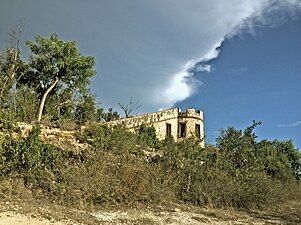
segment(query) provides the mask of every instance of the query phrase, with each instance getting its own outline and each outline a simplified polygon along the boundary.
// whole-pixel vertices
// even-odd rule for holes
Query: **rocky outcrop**
[[[77,152],[81,151],[89,147],[90,145],[86,143],[80,143],[76,138],[76,132],[74,131],[70,131],[62,130],[57,128],[53,128],[42,126],[41,127],[41,132],[39,136],[40,136],[41,140],[42,140],[55,146],[62,149],[68,149]],[[21,132],[21,135],[25,137],[28,136],[29,132],[32,130],[33,126],[34,125],[30,124],[21,122],[17,124]]]

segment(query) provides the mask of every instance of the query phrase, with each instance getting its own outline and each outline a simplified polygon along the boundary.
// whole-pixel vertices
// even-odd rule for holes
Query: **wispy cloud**
[[[242,67],[234,68],[229,69],[227,72],[228,74],[239,75],[240,75],[249,71],[249,69],[247,67],[243,66]]]
[[[285,124],[277,125],[277,127],[294,127],[301,126],[301,121],[297,121],[289,124]]]

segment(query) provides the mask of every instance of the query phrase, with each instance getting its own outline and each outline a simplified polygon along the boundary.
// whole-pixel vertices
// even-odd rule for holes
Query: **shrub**
[[[139,128],[136,132],[138,135],[138,139],[140,144],[142,145],[144,144],[152,148],[157,148],[158,146],[159,141],[158,140],[156,137],[156,131],[154,127],[150,127],[143,124]]]
[[[25,182],[30,183],[34,187],[43,188],[47,190],[50,190],[51,183],[55,182],[56,177],[59,173],[58,169],[62,158],[62,154],[60,150],[51,145],[43,143],[44,142],[40,141],[38,136],[40,131],[40,127],[34,127],[30,133],[28,137],[24,138],[19,135],[10,133],[6,133],[4,138],[2,138],[0,147],[1,161],[1,178],[4,178],[16,173],[23,178]]]
[[[192,138],[178,143],[168,138],[160,143],[155,139],[153,130],[143,127],[138,134],[129,133],[124,127],[116,126],[111,128],[94,123],[89,124],[77,134],[81,141],[90,143],[91,147],[76,153],[71,150],[62,150],[43,142],[39,138],[39,127],[35,127],[28,137],[21,137],[11,122],[3,123],[0,141],[0,192],[5,193],[13,193],[11,186],[17,184],[20,189],[28,189],[36,198],[41,197],[65,204],[79,207],[87,205],[110,204],[123,204],[130,205],[142,203],[156,203],[172,201],[181,201],[202,206],[220,207],[257,208],[287,200],[296,200],[301,199],[301,192],[296,191],[301,186],[293,175],[298,161],[298,154],[294,154],[295,149],[286,143],[278,142],[257,142],[253,133],[248,130],[239,132],[232,128],[224,133],[219,140],[220,145],[201,148],[198,140]],[[160,155],[158,160],[152,161],[147,160],[141,149],[145,146],[155,146]],[[22,180],[24,187],[19,185]],[[270,159],[272,155],[276,157]]]

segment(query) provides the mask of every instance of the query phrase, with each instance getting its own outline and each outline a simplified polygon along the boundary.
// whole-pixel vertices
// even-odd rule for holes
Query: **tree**
[[[244,130],[238,130],[233,127],[229,127],[227,130],[222,130],[220,135],[217,139],[217,147],[220,151],[224,167],[231,171],[231,173],[237,174],[237,172],[243,171],[247,173],[253,171],[258,171],[262,169],[262,165],[261,161],[260,152],[257,148],[257,143],[256,139],[257,137],[254,132],[254,128],[262,123],[260,122],[253,121],[253,124]]]
[[[9,37],[8,46],[4,50],[4,51],[0,53],[0,81],[1,87],[0,92],[0,96],[1,108],[4,102],[7,102],[8,95],[15,83],[16,79],[18,79],[26,69],[26,65],[21,59],[21,50],[20,45],[21,39],[24,29],[23,23],[21,23],[9,32]]]
[[[84,95],[80,97],[79,102],[76,106],[75,111],[75,118],[78,124],[81,125],[87,122],[88,121],[92,122],[93,121],[99,121],[102,119],[103,115],[103,108],[98,107],[95,101],[95,99],[93,95],[89,94],[84,94]]]
[[[84,93],[89,83],[90,78],[96,74],[94,69],[95,61],[94,57],[81,55],[74,41],[66,42],[58,38],[57,34],[52,34],[49,38],[38,35],[35,37],[35,41],[27,41],[26,43],[29,47],[32,53],[29,59],[29,67],[28,71],[19,81],[19,83],[29,85],[35,89],[40,99],[39,109],[37,115],[37,120],[41,122],[41,119],[45,103],[49,94],[56,94],[59,90],[68,89],[73,91],[77,90],[82,93]]]
[[[126,105],[119,103],[117,104],[120,106],[124,113],[126,118],[130,117],[138,112],[141,106],[138,101],[139,100],[137,100],[132,97],[131,96],[130,102]]]
[[[283,180],[288,180],[294,178],[301,181],[301,153],[294,146],[291,140],[287,141],[283,141],[275,140],[273,141],[263,140],[258,143],[258,147],[262,153],[262,157],[264,161],[265,169],[266,173],[271,177]]]
[[[154,148],[158,142],[157,138],[156,137],[156,132],[155,128],[150,126],[145,126],[147,125],[143,124],[137,129],[138,138],[141,142],[146,144],[150,147]]]
[[[249,174],[253,172],[263,172],[272,178],[284,181],[295,179],[301,179],[301,154],[293,145],[292,141],[283,141],[275,140],[273,141],[263,140],[259,142],[255,139],[257,138],[253,130],[262,123],[253,121],[253,125],[248,127],[244,130],[238,130],[233,127],[229,127],[228,129],[222,130],[221,134],[217,139],[217,147],[219,150],[219,155],[221,158],[221,164],[223,168],[229,171],[233,174],[241,174],[241,172]]]
[[[75,95],[74,91],[69,88],[65,88],[65,89],[56,91],[55,95],[49,95],[48,99],[47,100],[47,104],[45,104],[44,111],[44,115],[48,114],[47,115],[47,120],[51,122],[52,124],[56,124],[57,125],[63,121],[74,120],[75,116]]]
[[[113,108],[109,108],[107,113],[105,113],[103,117],[105,118],[103,119],[107,122],[117,120],[121,117],[120,116],[118,112],[113,110]]]

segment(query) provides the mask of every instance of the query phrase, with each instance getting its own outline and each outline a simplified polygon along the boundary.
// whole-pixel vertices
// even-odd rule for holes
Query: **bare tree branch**
[[[121,103],[118,103],[118,104],[124,113],[126,118],[130,117],[137,114],[138,113],[141,106],[142,105],[140,105],[138,100],[132,97],[131,98],[129,103],[125,105]]]

